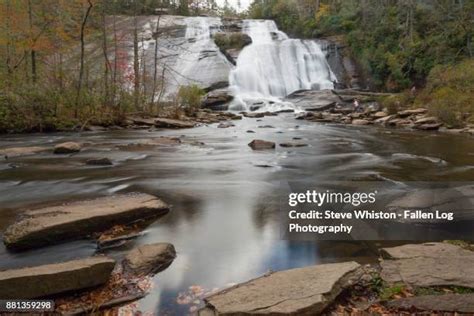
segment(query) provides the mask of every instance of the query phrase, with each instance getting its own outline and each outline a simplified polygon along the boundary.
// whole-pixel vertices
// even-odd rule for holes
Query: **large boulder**
[[[0,299],[28,299],[42,297],[47,297],[61,293],[80,290],[97,286],[106,283],[115,265],[115,260],[104,256],[97,256],[84,259],[74,260],[66,262],[4,271],[0,271]]]
[[[287,96],[284,100],[291,102],[303,110],[310,111],[323,111],[331,109],[335,107],[338,102],[340,102],[340,98],[330,90],[299,90],[301,91],[296,91]]]
[[[124,267],[135,274],[143,274],[145,275],[154,274],[164,270],[169,266],[176,257],[176,252],[174,246],[168,243],[154,243],[156,244],[143,245],[135,248],[128,253],[124,260]]]
[[[66,142],[56,145],[54,148],[54,153],[57,154],[66,154],[75,153],[80,151],[82,147],[81,144],[80,144],[76,142]]]
[[[86,237],[95,232],[100,232],[118,224],[126,224],[136,220],[156,217],[169,211],[168,205],[154,196],[146,194],[128,194],[126,195],[116,195],[84,201],[79,201],[61,205],[46,207],[26,212],[23,218],[7,228],[4,234],[4,242],[7,247],[13,249],[24,249],[58,243],[68,239]]]
[[[273,142],[261,140],[255,139],[257,140],[254,140],[248,144],[253,150],[257,150],[274,149],[276,146],[274,142]]]
[[[381,265],[382,269],[381,276],[385,281],[391,284],[398,283],[404,283],[414,287],[456,286],[474,288],[474,252],[460,248],[459,246],[447,245],[440,243],[426,243],[424,244],[403,246],[383,249],[385,253],[390,259],[382,260]]]
[[[227,89],[218,89],[220,90],[215,90],[208,93],[204,98],[202,102],[202,107],[207,108],[218,110],[223,109],[223,106],[233,100],[233,96],[231,95]]]
[[[353,284],[354,280],[359,277],[359,264],[351,262],[326,264],[276,272],[261,277],[229,288],[205,298],[207,308],[201,311],[199,315],[318,315],[347,287]]]

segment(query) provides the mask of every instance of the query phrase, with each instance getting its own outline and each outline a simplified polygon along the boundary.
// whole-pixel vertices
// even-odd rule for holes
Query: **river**
[[[148,227],[144,235],[124,248],[108,252],[118,257],[135,245],[157,242],[170,242],[175,245],[179,256],[169,268],[156,276],[153,292],[140,302],[140,306],[145,310],[162,310],[182,313],[190,306],[176,305],[176,296],[192,285],[198,285],[208,289],[219,288],[257,276],[268,271],[350,259],[365,262],[375,261],[376,255],[368,244],[357,242],[328,243],[292,242],[280,239],[279,231],[278,210],[268,206],[281,181],[310,180],[316,183],[321,180],[350,181],[376,175],[389,181],[468,181],[474,178],[474,139],[465,136],[431,133],[418,133],[372,128],[333,126],[294,120],[293,114],[281,114],[275,117],[265,117],[260,122],[246,117],[232,128],[219,129],[214,125],[179,131],[114,131],[97,133],[5,136],[0,139],[0,146],[52,145],[68,140],[90,143],[81,153],[71,156],[59,156],[47,153],[4,161],[0,165],[0,230],[4,230],[18,214],[18,210],[32,204],[47,203],[136,191],[155,194],[174,206],[171,212]],[[78,241],[21,253],[8,253],[2,245],[0,252],[0,268],[11,268],[58,261],[91,255],[97,250],[93,241]],[[290,142],[294,136],[300,138],[308,147],[289,149],[279,147],[274,151],[253,152],[247,145],[254,137],[278,142]],[[160,136],[177,136],[184,135],[182,145],[167,147],[116,147],[124,144],[135,143]],[[88,158],[107,156],[116,164],[111,167],[91,167],[83,164]],[[271,125],[276,128],[258,128],[264,125]],[[196,140],[205,145],[192,144]]]

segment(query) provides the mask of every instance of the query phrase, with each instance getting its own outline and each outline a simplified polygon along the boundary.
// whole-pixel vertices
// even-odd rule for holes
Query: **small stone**
[[[257,150],[274,149],[276,146],[274,142],[272,142],[263,140],[259,140],[257,139],[255,140],[254,140],[250,143],[247,145],[250,146],[253,150]]]

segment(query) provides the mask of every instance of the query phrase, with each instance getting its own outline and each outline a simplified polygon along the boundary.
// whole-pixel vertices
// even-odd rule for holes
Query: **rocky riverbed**
[[[220,119],[213,119],[214,123],[197,122],[196,127],[178,129],[157,127],[154,118],[132,122],[138,129],[95,131],[70,134],[40,134],[33,138],[22,135],[3,136],[0,141],[6,158],[0,164],[1,214],[0,228],[6,237],[21,223],[52,212],[71,212],[84,206],[79,201],[99,201],[139,191],[161,199],[172,208],[166,215],[142,222],[135,222],[128,226],[100,227],[98,232],[69,236],[61,242],[18,252],[0,249],[0,261],[4,270],[72,262],[103,254],[115,260],[115,268],[101,288],[106,291],[121,280],[133,280],[147,291],[143,292],[132,286],[123,288],[122,296],[106,295],[110,302],[119,304],[139,298],[139,310],[185,314],[203,306],[203,298],[235,283],[243,282],[269,272],[326,263],[355,261],[361,265],[378,262],[380,245],[355,242],[292,242],[279,239],[278,208],[267,201],[274,199],[282,180],[341,181],[341,183],[377,179],[399,191],[415,180],[468,181],[474,176],[472,166],[473,139],[469,135],[418,131],[315,122],[294,119],[302,113],[249,113],[228,115],[203,111],[206,117],[226,115],[227,127],[219,126]],[[153,277],[146,273],[164,265],[156,264],[157,260],[174,258],[170,247],[156,246],[167,251],[165,256],[152,251],[147,255],[137,247],[165,243],[173,244],[177,254],[172,264]],[[122,261],[131,253],[140,254],[154,267],[139,269],[147,275],[127,277]],[[248,145],[256,139],[274,144],[256,151]],[[112,164],[92,164],[87,162],[105,158]],[[67,153],[53,153],[60,146],[74,149]],[[65,298],[60,302],[63,307],[72,301]],[[128,259],[132,266],[136,266],[135,259]],[[106,293],[94,288],[93,294]],[[117,206],[124,208],[127,203],[120,202]],[[74,146],[70,142],[80,144],[79,150]]]

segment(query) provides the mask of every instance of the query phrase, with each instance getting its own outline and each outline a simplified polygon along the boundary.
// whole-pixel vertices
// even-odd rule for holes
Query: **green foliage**
[[[227,33],[216,33],[213,38],[215,43],[221,50],[234,49],[241,49],[250,43],[251,39],[246,35],[242,33],[236,32],[234,32],[229,34]]]
[[[447,125],[451,127],[460,127],[464,124],[462,122],[471,118],[474,113],[474,105],[471,100],[474,100],[474,59],[469,59],[455,65],[440,65],[433,68],[428,77],[426,87],[416,98],[415,104],[427,106],[432,114],[438,117]]]
[[[178,92],[177,96],[177,100],[180,108],[184,110],[187,115],[192,115],[200,108],[202,96],[204,95],[204,90],[199,87],[200,86],[194,85],[187,86],[181,86]]]
[[[444,0],[433,2],[415,1],[404,4],[396,1],[381,2],[376,0],[358,1],[336,1],[322,0],[318,9],[311,7],[311,1],[303,0],[255,0],[248,11],[251,18],[265,18],[274,19],[281,28],[292,35],[321,37],[337,35],[344,35],[350,49],[364,71],[372,80],[372,86],[389,91],[400,91],[410,88],[413,84],[422,85],[433,67],[455,63],[473,55],[472,47],[473,37],[472,13],[474,9],[474,1],[455,2]]]

